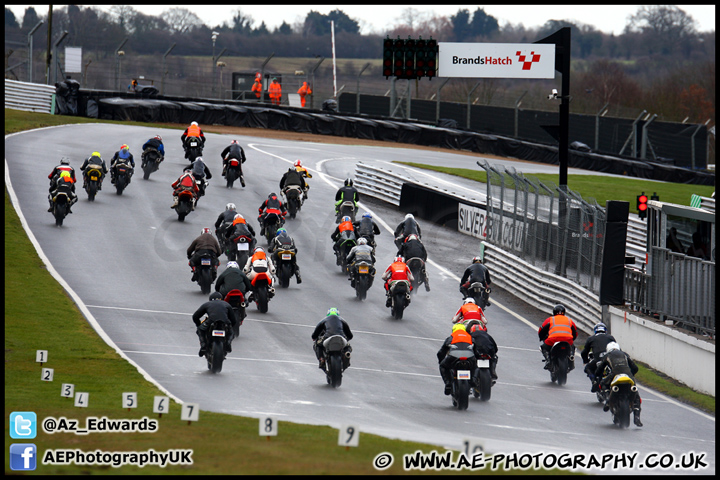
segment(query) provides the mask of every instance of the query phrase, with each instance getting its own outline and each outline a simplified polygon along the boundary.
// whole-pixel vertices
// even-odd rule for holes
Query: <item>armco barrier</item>
[[[402,187],[405,177],[396,174],[389,170],[368,165],[358,161],[355,172],[355,186],[361,194],[375,197],[399,207]]]
[[[561,303],[566,307],[568,314],[575,322],[578,328],[587,333],[591,333],[595,324],[601,321],[602,311],[597,295],[581,287],[575,282],[539,269],[517,257],[483,240],[484,249],[484,263],[489,267],[492,274],[493,285],[498,286],[529,304],[543,311],[547,311],[549,305]]]
[[[55,86],[23,82],[5,79],[5,108],[19,110],[54,114],[54,108]]]

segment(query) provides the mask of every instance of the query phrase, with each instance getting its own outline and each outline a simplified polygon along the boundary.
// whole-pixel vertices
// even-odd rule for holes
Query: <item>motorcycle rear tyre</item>
[[[282,263],[280,269],[279,275],[280,283],[282,288],[289,288],[290,280],[292,272],[292,266],[286,263]]]
[[[366,299],[367,295],[368,285],[368,276],[364,275],[358,275],[356,282],[356,294],[357,298],[361,301]]]
[[[204,268],[200,270],[198,281],[199,286],[200,284],[201,292],[204,294],[210,294],[210,289],[212,282],[212,275],[210,269]]]
[[[337,388],[341,386],[342,380],[342,360],[340,352],[332,352],[328,358],[329,365],[328,370],[328,375],[330,379],[330,383],[333,388]]]
[[[614,422],[621,428],[628,428],[630,424],[630,405],[626,401],[622,401],[617,405],[616,412],[614,415]]]
[[[391,309],[393,317],[397,320],[403,319],[403,314],[405,306],[405,293],[396,293],[393,297],[392,307]]]
[[[480,369],[478,377],[478,385],[476,391],[479,395],[480,401],[489,401],[491,397],[491,390],[492,380],[489,369],[484,368]]]
[[[222,368],[223,361],[225,356],[223,343],[219,340],[213,341],[211,357],[211,362],[209,366],[212,373],[217,373],[221,372]]]
[[[67,205],[65,204],[57,204],[54,209],[54,213],[56,226],[62,226],[63,222],[64,219],[67,214]]]
[[[457,408],[460,410],[467,410],[469,401],[470,385],[468,380],[456,380],[456,386],[455,399],[457,403]]]
[[[556,367],[557,385],[561,386],[565,385],[567,381],[568,365],[568,358],[563,356],[556,360]]]
[[[267,313],[268,309],[268,293],[267,288],[263,286],[257,289],[256,296],[257,297],[256,302],[258,310],[262,313]]]

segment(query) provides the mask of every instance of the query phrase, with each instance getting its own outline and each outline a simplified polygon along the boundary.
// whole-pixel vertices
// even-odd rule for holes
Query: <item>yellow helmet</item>
[[[96,151],[92,153],[91,156],[92,157],[94,156],[101,157],[101,154],[98,152]]]
[[[459,330],[467,331],[466,330],[465,325],[461,323],[457,323],[453,326],[452,331],[452,333],[454,333]]]

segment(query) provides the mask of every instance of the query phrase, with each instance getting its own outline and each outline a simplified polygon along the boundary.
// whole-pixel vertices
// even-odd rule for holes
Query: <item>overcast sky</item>
[[[361,25],[361,33],[375,33],[384,35],[409,5],[299,5],[177,5],[195,13],[210,28],[230,21],[233,13],[239,6],[243,13],[254,19],[254,27],[259,26],[263,20],[270,31],[276,28],[284,21],[292,25],[298,20],[303,21],[310,9],[325,15],[338,8]],[[487,14],[496,18],[501,26],[510,23],[516,25],[522,23],[526,28],[542,26],[548,20],[572,20],[592,26],[605,33],[621,34],[627,22],[628,17],[638,11],[639,5],[539,5],[485,5],[481,6]],[[679,7],[695,19],[699,32],[715,31],[715,5],[680,5]],[[459,9],[468,9],[471,14],[477,9],[479,5],[438,5],[432,6],[420,5],[414,8],[424,14],[434,14],[448,16],[456,14]],[[167,5],[130,5],[135,9],[146,14],[158,15],[172,6]],[[28,5],[6,5],[20,21]],[[49,5],[32,5],[39,15],[47,15]],[[94,5],[102,10],[108,11],[110,5]],[[54,5],[55,10],[63,5]]]

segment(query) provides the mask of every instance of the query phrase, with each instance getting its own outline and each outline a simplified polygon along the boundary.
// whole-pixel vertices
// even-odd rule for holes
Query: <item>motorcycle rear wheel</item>
[[[65,217],[67,214],[67,205],[65,204],[56,204],[54,210],[54,214],[56,222],[56,226],[61,226],[63,225],[63,221]]]
[[[212,346],[211,361],[209,365],[210,369],[212,373],[217,373],[221,372],[222,368],[223,361],[225,356],[223,343],[219,340],[214,341]]]
[[[481,401],[489,401],[491,396],[491,392],[492,380],[489,369],[485,368],[481,368],[479,372],[478,379],[478,385],[476,391]]]
[[[561,386],[565,385],[567,381],[568,365],[568,358],[563,356],[556,360],[556,367],[557,385]]]
[[[268,292],[266,287],[258,288],[256,295],[257,299],[256,300],[258,310],[262,313],[267,313],[268,309]]]
[[[341,386],[342,380],[342,360],[340,352],[332,352],[327,360],[329,363],[328,374],[330,379],[330,383],[333,388],[337,388]]]
[[[392,307],[391,312],[393,316],[397,321],[403,318],[403,314],[405,306],[405,293],[396,293],[393,297]]]
[[[292,266],[286,263],[282,263],[280,269],[279,275],[280,283],[282,288],[289,288],[290,280],[292,272]]]
[[[457,403],[457,408],[460,410],[467,410],[469,402],[470,385],[468,380],[456,380],[455,400]]]
[[[210,289],[212,282],[212,275],[210,269],[204,268],[200,270],[198,281],[199,286],[200,284],[201,292],[204,294],[210,294]]]
[[[628,403],[622,400],[617,406],[614,415],[614,422],[621,428],[628,428],[630,424],[630,407]]]

